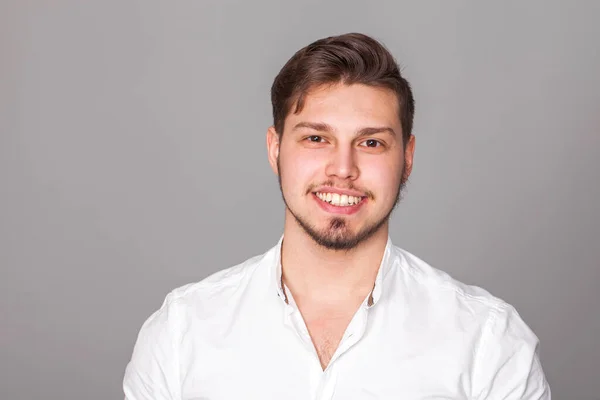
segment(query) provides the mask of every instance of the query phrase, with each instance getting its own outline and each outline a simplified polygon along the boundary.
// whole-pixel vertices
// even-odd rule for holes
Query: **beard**
[[[281,180],[281,171],[278,158],[277,162],[279,172],[278,177],[279,185],[283,200],[287,209],[297,222],[309,236],[319,245],[330,250],[351,250],[374,235],[389,219],[393,211],[401,201],[403,190],[408,179],[405,175],[406,165],[403,165],[400,184],[397,189],[394,203],[386,213],[384,217],[372,222],[355,233],[351,231],[345,218],[341,217],[333,217],[329,219],[325,228],[319,229],[304,218],[292,210],[285,198],[282,187]]]

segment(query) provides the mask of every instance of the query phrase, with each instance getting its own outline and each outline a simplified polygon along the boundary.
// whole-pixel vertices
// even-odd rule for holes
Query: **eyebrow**
[[[293,127],[293,131],[298,129],[305,128],[320,132],[333,132],[334,130],[331,126],[325,123],[315,122],[299,122]],[[396,137],[395,131],[390,127],[384,126],[379,127],[364,127],[357,131],[356,137],[360,137],[372,135],[378,133],[382,133],[386,132]]]

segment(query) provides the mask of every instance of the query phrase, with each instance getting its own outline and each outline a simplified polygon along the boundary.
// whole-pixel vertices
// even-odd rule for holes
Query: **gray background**
[[[358,30],[382,40],[398,58],[417,98],[415,168],[403,203],[394,215],[391,234],[395,243],[465,282],[481,286],[514,305],[541,340],[541,356],[555,399],[600,399],[600,312],[600,208],[600,79],[600,1],[407,2],[319,1],[178,2],[115,1],[71,1],[1,1],[0,6],[0,325],[0,399],[120,399],[123,373],[141,324],[160,304],[169,290],[261,253],[274,244],[282,233],[283,209],[276,181],[267,163],[264,134],[271,121],[268,89],[276,73],[295,50],[320,37]]]

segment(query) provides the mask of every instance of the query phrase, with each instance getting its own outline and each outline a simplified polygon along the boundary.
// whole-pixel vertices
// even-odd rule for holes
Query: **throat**
[[[299,297],[297,300],[294,294],[294,299],[301,315],[305,323],[313,345],[318,356],[322,369],[326,369],[339,346],[353,318],[364,300],[364,296],[361,298],[357,297],[346,299],[343,303],[339,303],[335,305],[327,304],[308,298]]]
[[[352,319],[352,315],[335,318],[324,318],[306,319],[307,328],[319,359],[322,369],[325,370],[329,364],[339,345]]]

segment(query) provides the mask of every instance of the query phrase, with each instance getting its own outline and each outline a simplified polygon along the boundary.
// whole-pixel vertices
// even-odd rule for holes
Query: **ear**
[[[412,171],[414,157],[415,147],[415,136],[411,135],[407,144],[404,153],[405,161],[405,165],[404,180],[408,179]]]
[[[277,160],[279,156],[280,142],[280,138],[273,126],[268,128],[266,136],[268,159],[272,169],[276,175],[279,175]]]

